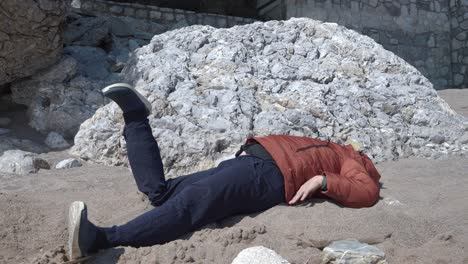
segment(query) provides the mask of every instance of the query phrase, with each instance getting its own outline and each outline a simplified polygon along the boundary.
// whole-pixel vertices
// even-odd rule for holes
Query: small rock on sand
[[[242,250],[233,261],[231,264],[266,264],[264,263],[273,264],[289,264],[289,262],[272,250],[262,246],[255,246],[257,247],[252,247]]]
[[[322,261],[322,263],[345,264],[383,264],[387,263],[385,259],[385,253],[376,247],[360,242],[356,240],[342,240],[338,241],[335,241],[323,250],[324,254]]]
[[[56,164],[55,168],[58,169],[67,169],[75,167],[79,167],[82,166],[81,162],[78,160],[73,158],[69,158],[61,161]]]

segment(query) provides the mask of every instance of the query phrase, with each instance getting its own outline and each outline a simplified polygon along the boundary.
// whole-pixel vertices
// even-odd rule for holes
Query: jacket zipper
[[[315,144],[303,147],[296,149],[296,152],[304,151],[308,149],[315,148],[324,147],[328,147],[328,142],[327,144],[315,145]]]

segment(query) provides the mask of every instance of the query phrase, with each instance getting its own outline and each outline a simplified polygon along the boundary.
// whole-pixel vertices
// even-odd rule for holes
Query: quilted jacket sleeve
[[[322,194],[332,199],[345,206],[355,208],[366,207],[370,207],[376,203],[379,198],[379,191],[378,182],[375,182],[369,175],[365,168],[359,163],[353,159],[349,158],[343,161],[339,175],[331,172],[324,172],[327,179],[327,190],[322,192]]]

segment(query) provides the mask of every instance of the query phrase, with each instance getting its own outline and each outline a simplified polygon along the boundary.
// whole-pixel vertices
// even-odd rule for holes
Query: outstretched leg
[[[159,207],[153,209],[123,225],[100,229],[105,235],[109,247],[120,246],[128,246],[139,247],[165,243],[176,239],[180,236],[207,224],[237,214],[252,213],[270,208],[284,201],[284,189],[283,178],[278,168],[273,162],[264,160],[251,156],[244,156],[223,162],[214,170],[197,181],[187,186]]]

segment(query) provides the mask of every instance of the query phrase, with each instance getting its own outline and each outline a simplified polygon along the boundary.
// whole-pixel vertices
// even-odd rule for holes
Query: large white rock
[[[50,169],[50,165],[46,161],[42,159],[37,157],[37,154],[20,150],[6,150],[0,158],[0,172],[5,172],[9,173],[22,174],[36,173],[40,169]]]
[[[466,152],[468,147],[459,141],[467,132],[463,124],[468,123],[467,119],[457,114],[439,97],[429,81],[413,67],[368,37],[332,23],[325,23],[305,18],[284,21],[272,21],[218,30],[207,26],[191,26],[155,36],[149,44],[137,50],[123,73],[152,104],[154,114],[148,118],[154,134],[158,141],[167,175],[171,177],[209,168],[226,158],[231,157],[249,135],[285,134],[329,139],[340,143],[353,142],[376,161],[395,159],[412,155],[434,157],[450,152]],[[107,164],[127,164],[125,144],[122,136],[123,120],[116,104],[112,103],[99,109],[94,116],[83,123],[76,137],[72,153],[84,159]]]
[[[236,257],[231,264],[289,264],[289,262],[283,258],[274,251],[265,247],[261,246],[255,246],[257,247],[252,247],[242,250]]]

